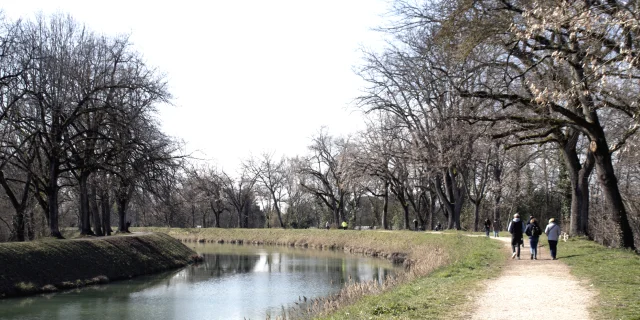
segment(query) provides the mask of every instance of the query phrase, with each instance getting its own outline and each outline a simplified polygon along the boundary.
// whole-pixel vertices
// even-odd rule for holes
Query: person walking
[[[348,225],[346,221],[343,220],[341,224],[343,230],[347,230]]]
[[[529,238],[531,256],[531,260],[537,260],[537,247],[539,240],[539,236],[543,233],[536,219],[532,217],[531,218],[525,229],[525,233]]]
[[[328,220],[325,225],[325,226],[328,231],[330,228],[330,224]]]
[[[557,260],[557,246],[559,237],[561,233],[560,227],[555,222],[555,218],[550,218],[549,222],[544,231],[548,238],[549,248],[552,260]]]
[[[494,219],[493,223],[493,227],[494,237],[498,238],[497,237],[499,236],[499,232],[501,231],[501,227],[499,221],[496,219]]]
[[[484,226],[486,235],[486,237],[489,237],[490,235],[491,223],[490,219],[486,219],[484,222]]]
[[[512,259],[515,259],[517,257],[518,260],[520,260],[520,246],[523,242],[523,234],[525,227],[524,223],[520,219],[520,214],[516,213],[513,219],[508,226],[508,230],[511,234],[512,255]]]

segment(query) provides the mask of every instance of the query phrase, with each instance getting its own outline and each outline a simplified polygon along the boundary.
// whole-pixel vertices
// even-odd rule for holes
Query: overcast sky
[[[346,135],[364,127],[360,114],[352,106],[353,99],[358,96],[364,84],[352,70],[361,62],[360,48],[381,48],[383,36],[371,29],[383,24],[386,7],[384,0],[296,0],[196,1],[192,0],[166,1],[113,0],[100,2],[63,0],[4,0],[0,6],[9,18],[33,17],[36,12],[51,13],[59,12],[68,13],[95,31],[107,34],[130,33],[135,47],[149,62],[167,74],[175,106],[161,107],[160,119],[167,134],[185,140],[189,152],[200,151],[196,156],[210,159],[225,170],[234,171],[242,159],[267,151],[290,156],[306,154],[310,139],[323,126],[327,126],[331,134]]]

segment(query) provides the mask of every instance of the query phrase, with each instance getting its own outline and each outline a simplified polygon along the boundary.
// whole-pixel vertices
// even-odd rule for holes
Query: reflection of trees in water
[[[236,274],[245,274],[253,272],[268,273],[303,274],[308,281],[331,283],[338,287],[350,280],[357,282],[375,280],[382,281],[394,271],[358,259],[327,257],[317,257],[290,253],[264,252],[256,254],[205,254],[203,263],[187,267],[179,270],[151,276],[145,276],[101,286],[86,287],[81,289],[47,295],[43,297],[32,297],[21,299],[9,299],[0,301],[1,318],[84,319],[88,315],[100,315],[104,310],[108,310],[109,318],[126,319],[140,314],[139,305],[134,312],[127,306],[149,290],[170,291],[169,287],[182,283],[197,283]],[[44,303],[42,299],[56,300]]]
[[[212,278],[235,274],[240,274],[252,272],[287,273],[304,273],[311,277],[320,278],[325,281],[338,284],[350,281],[359,282],[375,280],[380,281],[393,274],[392,270],[367,263],[363,263],[357,259],[345,259],[325,257],[311,257],[304,255],[273,253],[263,253],[256,255],[210,254],[203,254],[204,262],[186,269],[184,280],[191,283],[208,280]]]
[[[90,286],[81,288],[23,298],[7,299],[0,301],[0,319],[10,319],[15,318],[63,320],[72,319],[85,319],[89,315],[99,315],[101,310],[109,314],[109,318],[129,319],[129,308],[113,308],[114,304],[120,306],[128,303],[131,298],[131,294],[155,287],[171,285],[172,279],[180,274],[184,269],[161,273],[151,276],[142,276],[105,285]]]

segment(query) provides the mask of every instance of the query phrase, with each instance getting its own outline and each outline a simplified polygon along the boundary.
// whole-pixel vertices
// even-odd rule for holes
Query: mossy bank
[[[5,297],[55,291],[134,277],[145,274],[150,274],[187,265],[196,253],[169,235],[158,233],[118,236],[101,238],[66,240],[49,240],[20,243],[0,243],[0,297]]]

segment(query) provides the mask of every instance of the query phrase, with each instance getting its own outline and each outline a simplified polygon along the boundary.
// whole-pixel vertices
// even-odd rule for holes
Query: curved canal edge
[[[64,240],[52,240],[18,243],[0,243],[0,298],[27,295],[46,292],[51,292],[135,277],[140,275],[151,274],[181,267],[191,263],[195,256],[195,252],[171,236],[161,233],[146,233],[99,238]]]
[[[403,261],[404,272],[380,285],[372,284],[354,284],[346,286],[340,293],[329,297],[307,301],[296,308],[283,310],[281,314],[275,316],[280,318],[375,319],[392,317],[402,319],[426,318],[435,319],[457,318],[472,307],[470,303],[473,296],[482,290],[482,282],[499,274],[507,259],[500,242],[484,237],[470,237],[464,232],[429,232],[370,230],[274,229],[232,229],[202,228],[191,229],[169,228],[139,228],[146,231],[164,232],[184,242],[225,243],[288,246],[340,251],[392,260],[397,263]]]

